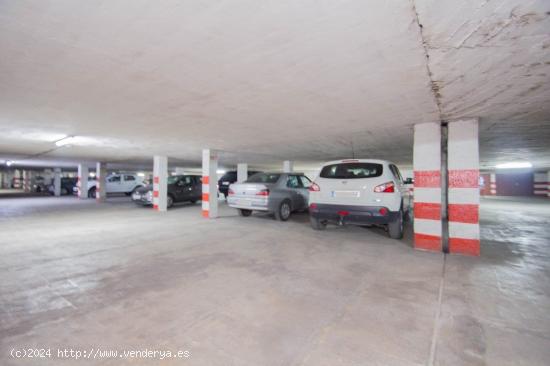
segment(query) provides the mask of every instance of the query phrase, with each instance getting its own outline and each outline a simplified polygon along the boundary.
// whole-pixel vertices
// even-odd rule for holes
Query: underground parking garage
[[[0,5],[0,359],[1,365],[157,365],[547,365],[550,361],[550,233],[546,224],[550,221],[550,5],[545,1],[457,1],[442,0],[315,2],[132,2],[3,1]]]

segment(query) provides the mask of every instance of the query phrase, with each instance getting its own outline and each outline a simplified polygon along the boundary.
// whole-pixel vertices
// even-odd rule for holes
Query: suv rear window
[[[336,179],[347,179],[370,178],[382,176],[383,168],[382,164],[372,163],[362,163],[358,162],[356,163],[344,163],[328,165],[322,168],[320,175],[321,178]]]
[[[245,182],[252,183],[275,183],[279,180],[280,174],[267,173],[258,173],[253,175]]]

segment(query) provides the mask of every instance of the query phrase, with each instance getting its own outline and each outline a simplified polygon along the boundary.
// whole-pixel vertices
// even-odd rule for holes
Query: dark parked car
[[[201,176],[195,175],[177,175],[168,177],[168,192],[167,207],[171,207],[175,202],[189,202],[194,203],[202,199],[202,183]],[[135,203],[148,206],[153,204],[153,185],[148,185],[148,186],[136,189],[132,195],[132,199]]]
[[[230,184],[237,182],[237,171],[229,171],[221,177],[218,182],[218,189],[220,193],[222,193],[227,199]],[[255,171],[248,171],[248,173],[247,178],[248,178],[257,173],[259,173]]]
[[[39,193],[47,191],[47,186],[45,182],[45,178],[41,176],[37,176],[34,181],[33,187],[33,191]]]
[[[61,195],[65,195],[72,194],[73,190],[77,183],[77,178],[63,177],[61,179]],[[54,186],[53,182],[48,186],[48,190],[50,194],[54,194],[55,192]]]

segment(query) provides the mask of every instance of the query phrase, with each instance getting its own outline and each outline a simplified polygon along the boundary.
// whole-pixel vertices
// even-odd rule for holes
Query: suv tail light
[[[320,189],[319,185],[314,182],[311,182],[313,183],[309,186],[308,190],[314,192],[319,192],[320,190]]]
[[[233,195],[236,193],[231,189],[228,190],[228,195]]]
[[[256,193],[256,195],[261,196],[269,196],[269,189],[265,189],[263,190],[262,190]]]
[[[393,182],[386,182],[386,183],[379,185],[374,188],[374,192],[381,193],[394,193],[395,191],[395,186]]]

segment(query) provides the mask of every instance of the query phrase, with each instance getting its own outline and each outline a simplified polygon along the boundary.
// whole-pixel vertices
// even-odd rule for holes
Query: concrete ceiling
[[[539,167],[550,166],[550,5],[548,1],[503,0],[499,1],[446,0],[388,1],[234,1],[25,1],[0,1],[0,158],[39,154],[54,148],[53,141],[67,135],[79,136],[73,145],[32,158],[36,159],[68,161],[150,162],[153,154],[167,154],[175,164],[198,164],[202,147],[220,149],[222,165],[242,161],[257,165],[277,164],[287,158],[310,164],[329,159],[354,156],[386,158],[407,166],[412,161],[412,126],[416,123],[472,117],[481,118],[481,160],[486,166],[502,160],[528,159]]]

